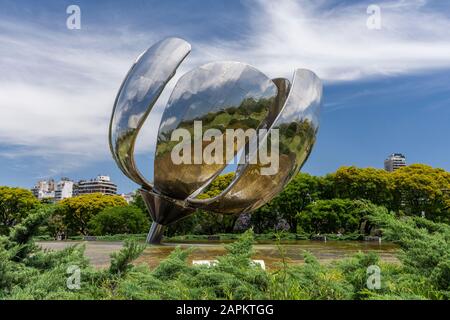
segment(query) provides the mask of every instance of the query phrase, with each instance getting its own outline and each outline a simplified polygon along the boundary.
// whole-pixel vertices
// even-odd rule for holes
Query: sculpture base
[[[143,200],[146,205],[153,222],[147,237],[147,243],[154,244],[160,244],[163,235],[164,227],[193,213],[196,209],[188,207],[181,201],[169,198],[150,190],[140,189]]]
[[[160,244],[161,242],[164,230],[164,226],[155,222],[153,222],[147,236],[146,242],[150,244]]]

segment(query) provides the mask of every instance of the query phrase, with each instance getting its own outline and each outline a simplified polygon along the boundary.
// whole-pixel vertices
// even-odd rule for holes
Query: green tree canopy
[[[270,202],[256,211],[252,215],[252,223],[256,225],[258,230],[260,230],[269,227],[264,221],[266,216],[271,216],[272,228],[276,223],[276,216],[279,219],[285,219],[289,225],[292,232],[296,232],[297,224],[296,214],[301,211],[309,204],[313,201],[320,198],[319,186],[321,178],[304,173],[299,173],[287,186],[281,193]]]
[[[301,212],[311,203],[318,200],[346,199],[355,200],[367,200],[376,205],[383,206],[392,211],[403,213],[407,215],[421,215],[423,210],[426,217],[435,221],[450,222],[450,173],[443,170],[424,165],[414,164],[392,172],[373,168],[341,167],[334,173],[321,177],[314,176],[304,173],[297,174],[281,193],[267,204],[251,213],[251,224],[257,233],[261,233],[274,230],[280,222],[288,222],[291,232],[296,232],[298,219],[297,214]],[[203,233],[214,233],[233,232],[236,216],[219,215],[199,210],[195,215],[191,216],[168,228],[168,234]],[[235,174],[229,173],[216,178],[211,184],[198,198],[208,198],[216,196],[227,187]]]
[[[108,207],[92,218],[89,223],[89,229],[92,234],[97,235],[129,234],[144,233],[149,231],[149,215],[143,212],[140,208],[133,206],[126,206],[124,207]]]
[[[120,196],[114,195],[103,195],[100,193],[95,193],[91,194],[88,194],[62,200],[59,204],[56,212],[63,217],[63,220],[69,234],[80,234],[85,235],[89,232],[88,224],[91,219],[106,208],[119,206],[123,207],[127,206],[127,202]]]
[[[404,210],[407,214],[416,215],[421,215],[423,213],[430,219],[437,221],[450,222],[450,210],[449,206],[450,202],[450,173],[438,168],[433,168],[427,165],[419,164],[415,164],[398,169],[391,174],[391,190],[394,200],[394,210]]]
[[[17,224],[27,215],[29,211],[39,206],[40,204],[39,202],[30,191],[25,189],[12,187],[0,186],[0,234],[8,232],[9,228]]]
[[[144,202],[143,198],[141,194],[138,190],[136,190],[132,201],[130,203],[131,206],[133,206],[137,207],[143,211],[143,212],[147,212],[148,210]]]
[[[348,167],[341,167],[334,173],[327,176],[327,179],[331,180],[333,186],[335,198],[352,199],[367,199],[374,203],[381,205],[389,206],[392,201],[392,194],[390,188],[391,178],[391,174],[385,170],[372,168],[358,168],[354,166]]]
[[[201,199],[205,199],[213,197],[219,195],[231,182],[234,176],[233,172],[225,174],[221,175],[220,175],[214,179],[204,192],[199,195],[198,198]]]
[[[319,200],[310,204],[301,212],[297,216],[299,230],[311,233],[338,233],[336,232],[349,233],[360,231],[362,223],[365,221],[368,215],[377,210],[378,207],[366,200],[334,199],[330,200]]]

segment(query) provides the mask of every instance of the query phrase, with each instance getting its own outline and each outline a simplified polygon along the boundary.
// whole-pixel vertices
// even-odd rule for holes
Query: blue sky
[[[119,186],[119,191],[127,192],[137,188],[116,167],[109,153],[107,142],[107,128],[113,101],[119,86],[133,60],[152,43],[166,36],[179,36],[191,42],[193,50],[161,98],[153,116],[147,122],[138,142],[137,157],[143,172],[152,175],[150,142],[166,99],[178,76],[201,64],[215,60],[235,60],[250,63],[271,77],[283,76],[290,78],[295,68],[310,68],[324,80],[324,104],[317,143],[303,171],[319,175],[331,172],[343,165],[381,168],[388,153],[403,152],[410,163],[424,163],[450,171],[450,3],[443,1],[279,1],[174,1],[0,1],[0,184],[30,188],[38,179],[65,176],[75,179],[90,178],[100,174],[108,174]],[[367,7],[372,2],[381,7],[381,30],[370,30],[366,27]],[[67,5],[78,4],[81,9],[81,30],[66,29]]]

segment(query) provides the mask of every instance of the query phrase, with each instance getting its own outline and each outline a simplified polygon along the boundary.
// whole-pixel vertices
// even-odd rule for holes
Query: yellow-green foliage
[[[206,190],[197,197],[201,199],[211,198],[220,194],[231,182],[234,176],[234,173],[228,173],[219,176],[213,180]]]
[[[8,232],[8,228],[13,226],[18,223],[27,215],[29,211],[39,206],[39,202],[30,191],[25,189],[2,186],[0,186],[0,234],[5,234]]]
[[[127,202],[121,196],[113,195],[103,195],[100,193],[93,193],[65,199],[60,202],[57,207],[56,214],[62,217],[63,222],[68,229],[69,233],[75,234],[79,233],[84,235],[87,234],[89,221],[96,215],[106,208],[120,206],[127,206]]]
[[[434,168],[421,164],[414,164],[400,169],[393,172],[391,178],[391,188],[394,199],[397,204],[397,208],[391,209],[401,209],[404,205],[408,214],[419,215],[423,212],[428,217],[436,221],[450,222],[450,173],[442,169]]]
[[[384,170],[372,168],[342,167],[333,174],[326,176],[331,182],[334,192],[333,196],[337,198],[362,199],[366,199],[378,205],[382,205],[386,207],[390,210],[399,211],[401,210],[410,215],[421,215],[422,211],[427,217],[436,221],[450,221],[450,209],[449,205],[450,197],[450,173],[438,168],[433,168],[427,165],[419,164],[414,164],[409,166],[403,167],[393,172],[387,172]]]

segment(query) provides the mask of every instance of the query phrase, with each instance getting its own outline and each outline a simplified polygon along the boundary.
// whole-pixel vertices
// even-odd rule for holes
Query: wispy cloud
[[[381,14],[381,30],[369,30],[366,25],[367,17],[367,4],[355,4],[343,6],[325,6],[331,1],[258,1],[250,2],[250,27],[248,31],[243,31],[242,39],[234,43],[221,44],[219,39],[215,44],[204,44],[204,49],[213,58],[224,57],[248,61],[272,76],[284,75],[289,77],[295,67],[310,68],[325,80],[353,80],[371,76],[382,76],[450,67],[450,18],[425,6],[427,1],[402,1],[380,2]]]
[[[14,146],[14,148],[0,148],[0,156],[12,157],[39,156],[48,163],[49,173],[63,160],[63,168],[78,167],[83,163],[105,158],[108,151],[106,135],[109,118],[116,91],[137,53],[143,50],[148,41],[138,44],[136,37],[126,37],[118,33],[110,35],[65,31],[55,31],[39,28],[35,25],[1,21],[0,26],[0,62],[2,69],[0,76],[0,144]]]
[[[62,157],[66,168],[75,167],[108,157],[107,130],[112,104],[121,81],[136,56],[159,37],[157,29],[150,32],[119,26],[111,32],[72,32],[66,30],[54,31],[21,21],[1,19],[0,27],[0,144],[13,147],[0,149],[0,156],[19,157],[31,155],[41,157],[49,163],[49,168],[59,168],[55,165]],[[368,77],[408,73],[450,67],[450,18],[428,6],[426,1],[380,2],[382,30],[369,30],[366,26],[366,4],[330,5],[330,1],[260,1],[246,2],[249,14],[247,29],[241,31],[240,39],[226,40],[212,37],[207,40],[189,34],[194,50],[169,86],[155,110],[155,117],[149,120],[139,140],[138,153],[148,149],[155,138],[161,112],[176,79],[192,67],[214,60],[237,60],[249,63],[272,77],[284,76],[289,78],[295,68],[310,68],[327,81],[357,80]],[[183,21],[179,21],[178,26],[167,25],[174,33],[184,37]],[[198,24],[199,28],[208,28],[203,22]]]

